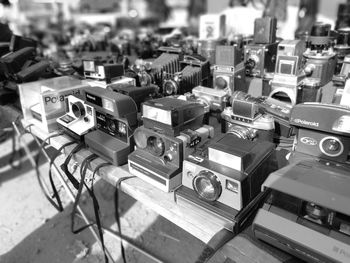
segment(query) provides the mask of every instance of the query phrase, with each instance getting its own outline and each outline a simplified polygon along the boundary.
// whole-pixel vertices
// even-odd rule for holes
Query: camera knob
[[[307,75],[311,75],[314,70],[316,66],[313,64],[308,64],[305,68],[304,70]]]
[[[84,122],[89,122],[89,118],[87,117],[85,117],[83,118]]]
[[[169,154],[169,153],[164,156],[164,161],[169,162],[170,162],[174,159],[172,154]]]

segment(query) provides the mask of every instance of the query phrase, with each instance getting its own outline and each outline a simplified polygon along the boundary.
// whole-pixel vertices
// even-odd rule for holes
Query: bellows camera
[[[231,94],[235,91],[247,91],[245,81],[245,71],[244,64],[242,60],[242,50],[236,46],[216,46],[216,61],[214,66],[213,79],[213,84],[214,89],[219,89],[227,91],[228,94]]]
[[[264,183],[262,189],[268,193],[263,205],[259,210],[251,227],[256,237],[266,242],[292,254],[308,262],[349,262],[350,258],[350,192],[350,180],[348,168],[323,164],[316,161],[302,161],[287,166],[275,172],[271,173]]]
[[[294,107],[291,114],[290,124],[298,129],[294,146],[294,151],[291,157],[295,159],[299,158],[303,159],[307,158],[316,159],[323,159],[340,163],[346,163],[348,162],[350,147],[350,129],[349,125],[350,119],[350,109],[344,106],[318,103],[302,103],[304,104],[299,104]]]
[[[163,81],[163,87],[162,85],[163,94],[167,96],[172,95],[183,94],[191,91],[194,87],[199,85],[203,85],[207,86],[208,84],[210,73],[210,65],[208,60],[203,57],[195,54],[190,56],[186,54],[183,59],[180,63],[182,70],[173,74],[167,74],[165,79]]]
[[[249,203],[260,191],[261,185],[272,170],[271,162],[273,157],[274,145],[269,142],[253,142],[240,139],[231,134],[224,134],[219,137],[209,144],[207,158],[200,155],[192,154],[183,162],[182,185],[176,192],[176,201],[181,205],[185,205],[189,202],[198,206],[225,220],[225,227],[231,230],[237,213]]]
[[[123,75],[124,73],[124,68],[122,64],[108,64],[98,60],[93,59],[91,60],[83,60],[84,76],[87,78],[95,79],[100,80],[105,80],[107,84],[112,82],[113,78],[117,78]]]
[[[94,108],[89,105],[85,103],[85,101],[73,95],[69,95],[69,96],[65,98],[66,114],[58,118],[57,119],[58,127],[62,128],[65,132],[74,138],[82,141],[84,135],[96,127],[96,113]]]
[[[134,147],[132,136],[134,129],[138,126],[137,115],[137,108],[135,102],[128,96],[101,88],[97,87],[88,87],[84,92],[86,103],[94,108],[96,112],[96,130],[89,133],[85,136],[85,142],[91,151],[99,155],[103,158],[115,165],[122,165],[127,163],[127,157]]]
[[[226,107],[221,115],[222,119],[222,133],[229,133],[233,134],[239,138],[249,140],[260,140],[273,141],[274,129],[274,121],[273,117],[267,114],[261,114],[259,104],[260,103],[259,99],[254,98],[247,94],[240,92],[235,92],[231,98],[231,107]]]

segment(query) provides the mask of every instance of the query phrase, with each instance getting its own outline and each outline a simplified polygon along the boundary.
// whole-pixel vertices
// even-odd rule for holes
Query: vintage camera
[[[175,137],[166,135],[155,130],[147,128],[143,126],[137,128],[134,133],[134,137],[136,146],[135,151],[130,154],[128,158],[128,165],[130,173],[137,176],[164,191],[169,192],[174,190],[181,185],[181,173],[183,160],[194,151],[195,147],[205,140],[214,136],[214,128],[208,125],[204,125],[196,130],[188,129],[184,129]]]
[[[344,57],[342,64],[341,69],[338,75],[333,75],[333,76],[332,80],[335,86],[339,86],[344,87],[345,83],[348,78],[350,71],[350,54]]]
[[[244,48],[244,59],[246,74],[248,76],[257,77],[262,78],[266,73],[273,72],[275,67],[278,42],[276,40],[276,23],[277,23],[275,18],[265,17],[267,18],[259,18],[255,20],[254,27],[254,40],[252,44],[247,44]]]
[[[273,117],[267,114],[261,113],[259,105],[261,101],[260,100],[249,95],[241,92],[235,92],[231,98],[231,107],[226,107],[221,115],[222,121],[221,131],[224,133],[229,133],[233,134],[239,138],[249,140],[263,140],[272,142],[274,134],[274,121]]]
[[[209,144],[207,156],[192,154],[183,162],[182,185],[176,192],[176,200],[179,205],[186,206],[188,202],[197,206],[224,220],[224,226],[232,231],[236,215],[259,193],[262,184],[270,172],[275,170],[273,163],[274,154],[274,145],[269,142],[252,142],[241,139],[231,134],[223,134]]]
[[[93,59],[89,60],[85,59],[84,61],[83,59],[84,77],[87,78],[101,80],[105,80],[107,84],[111,83],[115,77],[116,78],[123,76],[124,72],[124,66],[121,64],[110,64],[104,63],[98,60]]]
[[[198,101],[204,105],[209,108],[210,111],[215,112],[222,112],[227,105],[229,101],[229,97],[227,93],[226,92],[222,90],[218,90],[206,87],[200,86],[198,86],[192,89],[192,93]]]
[[[137,87],[133,85],[128,84],[124,85],[116,84],[113,83],[107,86],[108,89],[125,95],[129,96],[133,99],[136,104],[139,111],[141,110],[141,103],[146,102],[144,101],[155,99],[160,97],[159,88],[159,87],[153,84],[146,86]]]
[[[350,256],[350,211],[348,205],[350,201],[350,195],[348,190],[350,186],[349,168],[321,163],[317,161],[308,161],[304,160],[287,166],[270,174],[261,188],[267,195],[262,206],[259,210],[252,225],[253,232],[256,237],[272,245],[308,262],[349,262]]]
[[[84,90],[84,93],[86,104],[94,108],[96,112],[96,130],[87,134],[84,139],[86,144],[92,152],[97,154],[106,160],[116,165],[122,165],[127,163],[127,155],[133,150],[134,144],[132,136],[133,132],[138,125],[137,116],[137,108],[135,103],[131,97],[98,87],[90,87]]]
[[[348,28],[342,28],[338,30],[336,45],[334,45],[334,50],[337,55],[337,62],[334,74],[336,75],[340,73],[344,60],[345,57],[350,54],[350,27],[346,27]]]
[[[213,77],[213,85],[214,89],[218,89],[225,90],[230,95],[235,91],[247,91],[245,80],[245,71],[244,64],[242,60],[242,50],[236,46],[217,46],[216,51],[216,62],[214,66]]]
[[[96,113],[94,107],[87,104],[84,100],[77,97],[73,95],[70,95],[65,98],[66,114],[56,119],[59,128],[60,128],[69,135],[78,140],[83,140],[84,135],[94,129],[96,125]]]
[[[3,75],[6,79],[13,78],[17,72],[21,71],[27,61],[35,60],[34,59],[36,55],[36,51],[35,48],[31,47],[27,47],[8,54],[0,58],[0,76]]]
[[[182,60],[183,55],[182,53],[182,49],[178,48],[170,47],[160,47],[157,51],[162,53],[155,59],[151,65],[150,69],[146,72],[150,75],[149,78],[152,79],[152,83],[157,85],[160,87],[162,87],[164,75],[170,74],[171,75],[176,73],[174,72],[179,72],[180,70],[180,65],[179,61]]]
[[[11,52],[14,52],[27,47],[31,47],[35,49],[37,48],[37,41],[36,41],[33,39],[17,35],[12,35],[11,37],[10,44],[9,48]]]
[[[329,24],[315,23],[312,29],[309,37],[306,43],[306,50],[303,55],[305,60],[304,71],[307,78],[315,79],[319,81],[321,87],[325,85],[332,80],[333,75],[335,71],[336,63],[336,54],[332,48],[333,42],[331,37],[330,26]]]
[[[207,85],[209,80],[210,72],[210,66],[208,61],[203,57],[199,55],[185,55],[184,60],[179,63],[183,69],[179,72],[177,72],[173,75],[167,74],[166,79],[163,80],[163,84],[162,89],[164,95],[167,96],[173,95],[182,94],[189,92],[196,86],[201,85]]]
[[[180,132],[186,129],[196,130],[202,126],[204,116],[205,112],[205,106],[197,102],[194,102],[168,97],[161,98],[147,101],[142,104],[142,115],[143,123],[144,127],[154,130],[162,134],[174,137],[178,136]]]
[[[17,83],[21,83],[38,80],[40,78],[47,78],[52,77],[57,75],[53,72],[53,68],[49,60],[42,60],[38,62],[24,69],[17,73],[16,73],[14,77]]]
[[[346,163],[349,161],[350,141],[350,130],[349,126],[350,116],[350,109],[347,107],[339,105],[316,103],[302,103],[294,106],[291,115],[290,124],[297,129],[296,138],[294,145],[294,151],[291,156],[290,161],[292,162],[299,159],[324,159],[330,161],[341,163]]]

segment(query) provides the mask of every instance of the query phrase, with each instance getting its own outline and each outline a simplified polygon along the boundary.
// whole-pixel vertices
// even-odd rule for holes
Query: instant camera
[[[293,111],[292,109],[290,124],[296,129],[296,137],[294,145],[294,150],[291,155],[290,162],[294,162],[303,159],[325,160],[328,162],[334,162],[344,164],[349,163],[350,141],[350,129],[349,125],[350,119],[350,109],[345,106],[329,104],[315,103],[304,103],[294,106]]]
[[[253,232],[256,237],[272,245],[308,262],[349,262],[350,258],[350,185],[349,168],[320,162],[315,160],[303,160],[286,166],[270,174],[263,184],[262,189],[266,195],[252,225]]]
[[[131,97],[101,88],[97,87],[90,87],[84,90],[84,93],[86,104],[94,108],[96,112],[96,127],[97,129],[85,135],[85,142],[89,149],[104,159],[116,165],[122,165],[127,163],[127,155],[133,150],[134,144],[132,135],[134,130],[138,126],[137,115],[137,108],[136,104]]]
[[[123,64],[107,63],[102,62],[101,60],[95,59],[85,59],[81,62],[83,62],[84,77],[87,78],[106,81],[107,84],[111,83],[114,79],[120,77],[124,75],[124,68]]]
[[[202,125],[204,113],[204,106],[199,103],[182,100],[175,98],[166,97],[145,102],[142,109],[143,117],[143,126],[138,127],[134,133],[134,137],[136,148],[128,157],[128,165],[130,173],[139,177],[166,192],[174,191],[181,183],[182,162],[196,147],[207,139],[213,137],[214,133],[213,127],[206,125]]]
[[[275,170],[273,162],[274,154],[274,144],[264,141],[255,142],[243,140],[231,134],[223,134],[209,143],[206,154],[195,152],[183,161],[182,186],[176,190],[176,201],[179,205],[186,206],[190,204],[197,206],[206,211],[212,216],[222,219],[226,228],[232,230],[236,222],[238,213],[245,207],[260,193],[260,189],[262,184],[270,172]]]
[[[66,114],[58,118],[57,119],[58,127],[66,133],[75,139],[80,140],[84,140],[84,135],[91,131],[91,130],[95,128],[96,124],[96,112],[94,108],[86,103],[85,100],[73,95],[70,95],[65,98]]]

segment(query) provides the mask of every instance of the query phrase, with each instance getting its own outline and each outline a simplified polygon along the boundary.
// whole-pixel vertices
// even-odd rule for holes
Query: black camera
[[[235,92],[231,98],[231,107],[226,107],[221,115],[222,119],[222,124],[221,131],[224,133],[229,133],[233,134],[239,138],[249,140],[263,140],[272,142],[274,134],[274,121],[273,117],[268,114],[265,114],[260,111],[260,100],[249,95],[241,92]]]
[[[135,102],[128,96],[98,87],[89,87],[84,90],[84,93],[86,103],[94,108],[96,113],[96,130],[85,135],[85,142],[91,151],[99,155],[103,158],[115,165],[122,165],[127,163],[127,156],[133,149],[134,145],[132,136],[133,132],[138,125],[137,116],[137,108]]]
[[[210,67],[209,62],[203,57],[199,55],[185,55],[183,59],[180,63],[180,65],[183,69],[179,72],[172,75],[168,73],[163,81],[162,91],[165,96],[173,95],[182,94],[189,92],[195,87],[199,85],[208,85],[210,74]]]
[[[97,59],[84,59],[83,62],[84,73],[84,77],[87,78],[101,80],[105,80],[107,84],[111,83],[113,80],[124,75],[124,66],[121,64],[108,63],[104,63],[101,61]]]
[[[305,159],[321,159],[345,164],[349,162],[350,142],[350,130],[349,126],[350,116],[350,109],[347,107],[339,105],[316,103],[302,103],[294,106],[291,115],[290,124],[297,129],[296,140],[294,144],[294,149],[290,160]]]

